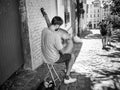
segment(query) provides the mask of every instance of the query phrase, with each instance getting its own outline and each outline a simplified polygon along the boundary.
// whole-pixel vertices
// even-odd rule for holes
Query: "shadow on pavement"
[[[118,61],[114,60],[110,60],[112,61],[110,62],[117,63],[115,62],[120,63],[119,59]]]
[[[117,48],[114,50],[120,51],[120,48],[115,47]]]
[[[111,49],[108,47],[105,47],[101,49],[108,51]]]
[[[101,35],[99,34],[90,34],[88,35],[84,38],[91,39],[101,39]]]
[[[108,44],[109,48],[110,47],[116,48],[117,47],[111,44]]]
[[[108,55],[98,55],[100,56],[104,56],[114,58],[120,58],[120,52],[115,52],[113,53],[112,53]]]
[[[95,70],[97,71],[94,70],[94,72],[98,73],[102,75],[104,75],[108,77],[112,75],[112,76],[116,75],[120,75],[120,70],[107,71],[107,70],[102,69],[99,71]]]
[[[101,69],[99,72],[98,70],[94,71],[94,72],[98,73],[104,76],[100,77],[96,77],[94,80],[94,82],[96,83],[96,87],[99,88],[94,90],[120,90],[120,85],[119,81],[120,79],[119,74],[120,76],[120,70],[106,71],[108,70]],[[107,89],[100,89],[104,87]],[[95,85],[94,86],[95,88]],[[99,85],[99,86],[98,87],[98,85]],[[112,86],[114,87],[111,87]]]

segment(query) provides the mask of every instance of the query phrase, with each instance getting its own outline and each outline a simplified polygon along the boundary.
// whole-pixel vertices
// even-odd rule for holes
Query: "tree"
[[[113,27],[116,28],[120,28],[120,0],[112,0],[111,9],[110,7],[111,13],[112,16],[113,14],[113,21],[112,19],[113,25]]]
[[[120,16],[120,0],[112,0],[111,9],[111,13],[112,15],[116,15]]]

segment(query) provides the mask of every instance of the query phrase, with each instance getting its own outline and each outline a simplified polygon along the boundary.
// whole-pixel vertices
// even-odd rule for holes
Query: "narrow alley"
[[[120,90],[120,0],[0,0],[0,90]],[[56,75],[57,79],[52,78],[56,73],[59,75]],[[108,46],[108,43],[106,44],[107,41],[110,41]],[[51,66],[52,68],[54,72],[51,71]],[[59,60],[61,62],[58,64]]]

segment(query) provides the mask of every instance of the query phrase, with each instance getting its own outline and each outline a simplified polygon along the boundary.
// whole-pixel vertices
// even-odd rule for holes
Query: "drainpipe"
[[[77,4],[77,22],[78,24],[77,31],[78,29],[77,34],[78,38],[80,35],[80,30],[79,32],[80,27],[79,23],[80,25],[80,17],[79,13],[80,15],[79,4],[79,0],[76,0]]]

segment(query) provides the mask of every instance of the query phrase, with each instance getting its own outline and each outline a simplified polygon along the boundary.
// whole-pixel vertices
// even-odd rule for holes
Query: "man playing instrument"
[[[53,17],[53,18],[51,22],[51,25],[47,28],[45,28],[42,32],[42,37],[41,41],[42,43],[41,48],[42,46],[42,52],[48,64],[61,63],[65,63],[66,67],[66,74],[64,79],[64,83],[67,84],[75,82],[78,79],[74,78],[71,78],[70,76],[70,72],[74,63],[75,59],[75,57],[73,53],[72,55],[73,43],[72,39],[69,35],[65,36],[66,40],[66,44],[67,45],[63,46],[61,37],[58,31],[60,26],[63,24],[63,21],[61,17],[57,16]]]

